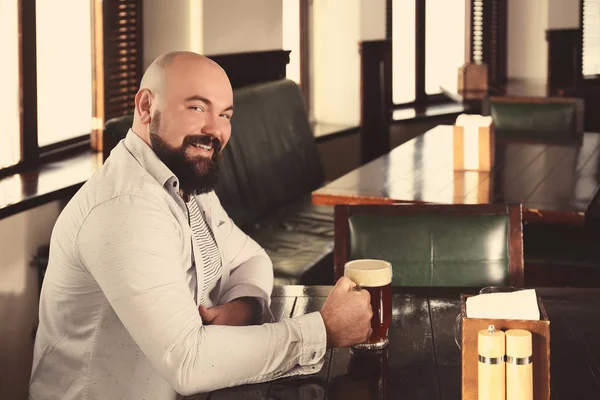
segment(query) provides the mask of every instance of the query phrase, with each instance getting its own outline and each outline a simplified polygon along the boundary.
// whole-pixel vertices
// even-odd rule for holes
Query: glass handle
[[[458,314],[455,319],[453,327],[453,333],[455,342],[458,348],[461,350],[462,334],[461,329],[462,327],[461,314]]]

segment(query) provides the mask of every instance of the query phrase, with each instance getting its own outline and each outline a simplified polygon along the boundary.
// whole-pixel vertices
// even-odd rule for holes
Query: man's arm
[[[219,325],[240,326],[253,325],[262,323],[261,317],[262,313],[262,309],[261,302],[256,297],[240,297],[227,303],[209,308],[202,306],[199,307],[199,312],[203,322],[206,325]]]
[[[122,196],[97,206],[86,219],[76,239],[75,250],[81,262],[90,272],[101,288],[113,309],[136,343],[160,374],[180,393],[185,395],[248,383],[264,381],[279,377],[293,369],[299,373],[316,372],[325,352],[326,332],[323,320],[318,312],[277,323],[243,327],[204,325],[185,279],[184,267],[190,260],[184,260],[180,228],[168,215],[169,211],[139,196]]]

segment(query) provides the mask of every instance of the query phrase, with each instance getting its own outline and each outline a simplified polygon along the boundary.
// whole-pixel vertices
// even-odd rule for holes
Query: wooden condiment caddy
[[[478,394],[478,332],[483,329],[487,329],[490,325],[494,325],[495,329],[505,331],[509,329],[524,329],[532,333],[533,365],[533,377],[534,399],[539,400],[550,400],[550,321],[540,298],[538,298],[540,321],[491,319],[467,318],[466,313],[466,300],[470,295],[461,295],[462,345],[462,400],[477,400]]]

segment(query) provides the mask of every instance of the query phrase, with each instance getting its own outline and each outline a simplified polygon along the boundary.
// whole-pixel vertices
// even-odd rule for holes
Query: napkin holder
[[[530,331],[532,335],[534,400],[550,400],[550,322],[542,301],[538,297],[538,303],[540,314],[540,320],[515,320],[493,319],[467,318],[466,309],[466,300],[470,295],[461,295],[462,345],[462,400],[477,400],[478,392],[478,348],[477,344],[478,332],[483,329],[487,329],[489,325],[494,325],[496,330],[521,329]]]
[[[454,171],[469,171],[490,172],[494,166],[495,146],[495,131],[494,124],[490,117],[485,118],[477,115],[460,115],[453,126],[453,161]]]
[[[457,91],[465,100],[480,99],[488,92],[488,68],[487,64],[465,63],[458,70]]]

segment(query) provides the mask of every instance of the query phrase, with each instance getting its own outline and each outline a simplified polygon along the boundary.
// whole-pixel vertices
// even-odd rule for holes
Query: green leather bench
[[[584,105],[582,99],[553,97],[548,98],[526,97],[500,97],[492,96],[484,100],[482,108],[483,115],[491,115],[494,122],[496,137],[500,138],[520,139],[536,141],[546,141],[567,142],[580,139],[583,133],[583,116]]]
[[[481,287],[493,285],[523,287],[523,262],[521,209],[519,205],[417,205],[391,204],[347,205],[335,205],[334,217],[335,225],[334,258],[335,280],[343,275],[344,265],[349,260],[368,258],[383,259],[391,262],[393,267],[393,286],[466,286]]]

